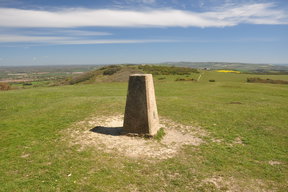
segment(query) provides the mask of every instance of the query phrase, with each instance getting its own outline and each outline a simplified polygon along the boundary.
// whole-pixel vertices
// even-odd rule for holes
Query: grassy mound
[[[87,72],[82,74],[78,76],[68,78],[62,83],[71,85],[81,83],[105,82],[124,82],[128,81],[129,75],[137,73],[150,73],[154,75],[189,75],[192,73],[199,73],[196,69],[184,67],[163,66],[151,65],[109,65],[111,66],[106,66],[96,70]]]

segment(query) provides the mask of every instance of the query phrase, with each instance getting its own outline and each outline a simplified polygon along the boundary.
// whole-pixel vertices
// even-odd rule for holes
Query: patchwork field
[[[246,83],[247,77],[258,77],[263,79],[288,80],[288,75],[262,75],[227,73],[206,71],[191,75],[154,75],[155,90],[160,120],[166,134],[162,140],[107,135],[90,131],[97,126],[120,127],[124,112],[127,87],[126,82],[104,82],[92,84],[82,84],[3,91],[0,91],[0,191],[283,191],[287,191],[288,185],[288,147],[288,86],[279,84],[255,83]],[[199,79],[199,81],[174,81],[178,78]],[[143,149],[133,155],[138,148]]]

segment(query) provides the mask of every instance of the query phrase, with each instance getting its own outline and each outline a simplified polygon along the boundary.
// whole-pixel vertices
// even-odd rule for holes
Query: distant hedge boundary
[[[269,79],[253,78],[247,78],[247,82],[250,83],[264,83],[279,84],[288,84],[288,81],[282,80],[275,80]]]

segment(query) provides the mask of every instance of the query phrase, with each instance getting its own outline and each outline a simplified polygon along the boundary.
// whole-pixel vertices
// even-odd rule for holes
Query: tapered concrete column
[[[135,75],[130,75],[129,79],[128,94],[127,96],[125,112],[123,129],[125,133],[135,133],[140,134],[155,135],[159,128],[159,121],[156,102],[154,89],[153,78],[151,74],[133,74]]]

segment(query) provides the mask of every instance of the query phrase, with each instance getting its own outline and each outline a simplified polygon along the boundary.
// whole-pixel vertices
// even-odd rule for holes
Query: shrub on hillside
[[[121,68],[122,67],[113,65],[111,66],[105,68],[107,69],[104,69],[103,74],[104,75],[112,75],[117,72],[121,70]]]
[[[183,78],[178,78],[174,81],[197,81],[195,79],[191,78],[185,78],[187,79]]]
[[[74,77],[73,77],[69,80],[68,78],[68,84],[72,84],[71,85],[86,81],[93,77],[94,75],[94,73],[92,72],[87,72],[85,73],[84,73],[78,76]]]
[[[25,82],[21,85],[25,86],[29,86],[33,84],[30,82]]]
[[[110,66],[105,66],[99,69],[101,71],[103,71],[103,75],[111,75],[121,70],[121,66],[117,65],[108,65]]]
[[[10,84],[9,83],[1,82],[0,85],[0,90],[4,91],[5,90],[10,90],[11,88]]]

